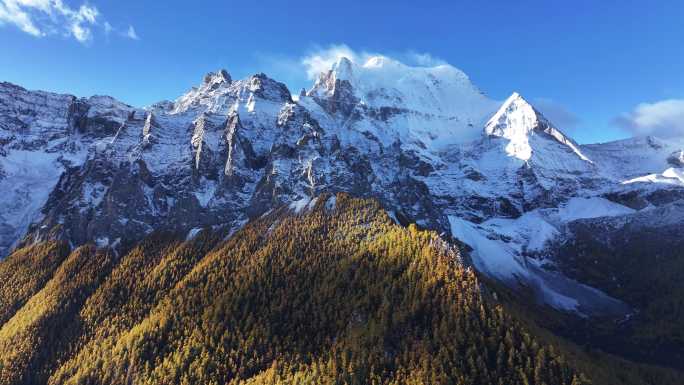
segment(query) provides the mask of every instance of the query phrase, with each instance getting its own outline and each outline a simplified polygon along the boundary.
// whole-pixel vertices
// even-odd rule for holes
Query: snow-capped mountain
[[[16,245],[46,238],[67,238],[74,246],[92,241],[103,247],[124,248],[157,228],[192,233],[205,226],[235,228],[277,206],[287,204],[299,210],[320,193],[343,191],[380,200],[400,223],[414,222],[458,239],[471,247],[471,261],[479,270],[513,285],[534,287],[541,300],[556,307],[585,314],[600,313],[623,314],[628,306],[593,288],[566,277],[555,266],[552,246],[571,236],[571,223],[602,218],[647,218],[666,205],[675,211],[682,206],[673,204],[684,197],[684,141],[643,138],[586,146],[577,144],[516,92],[502,103],[489,99],[459,70],[450,66],[412,67],[384,57],[374,57],[360,64],[342,57],[307,90],[294,99],[285,85],[260,73],[237,81],[224,70],[207,74],[199,85],[173,101],[163,101],[141,110],[107,97],[80,98],[28,90],[8,83],[0,83],[0,189],[0,256]]]
[[[556,128],[520,95],[516,92],[511,95],[487,123],[484,129],[486,135],[507,139],[506,152],[509,156],[528,162],[532,157],[534,143],[538,135],[547,135],[554,139],[560,144],[565,146],[579,158],[583,161],[591,163],[589,159],[581,153],[576,143]],[[534,154],[539,157],[539,148],[535,148]],[[563,161],[569,161],[566,156]]]
[[[321,75],[306,95],[316,101],[325,111],[347,125],[352,123],[361,129],[358,118],[362,116],[367,119],[362,129],[373,134],[387,146],[399,139],[407,144],[417,143],[432,148],[443,148],[449,145],[473,140],[480,136],[482,124],[496,110],[498,103],[487,98],[469,79],[463,72],[449,65],[441,65],[434,67],[411,67],[386,57],[376,56],[361,64],[354,63],[344,57],[339,59],[328,72]]]

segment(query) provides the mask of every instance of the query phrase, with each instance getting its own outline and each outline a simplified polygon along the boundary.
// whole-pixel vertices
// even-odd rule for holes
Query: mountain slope
[[[556,355],[519,331],[519,327],[496,306],[484,301],[473,272],[462,267],[457,253],[432,233],[399,227],[374,203],[339,196],[319,198],[297,216],[285,207],[253,223],[210,251],[216,240],[207,232],[183,244],[161,238],[145,241],[120,260],[110,274],[104,253],[98,259],[89,246],[76,250],[55,273],[55,277],[0,329],[2,383],[41,383],[48,378],[54,383],[171,382],[269,382],[271,375],[287,381],[302,377],[314,382],[339,381],[415,381],[440,383],[453,380],[489,383],[499,378],[513,384],[542,377],[557,384],[580,380]],[[55,333],[60,324],[46,320],[77,320],[78,327]],[[61,337],[57,345],[35,339],[40,335]],[[72,289],[81,288],[79,300],[74,300]],[[526,356],[533,360],[533,367],[524,367]],[[72,276],[72,285],[61,281]],[[58,305],[69,298],[69,306]],[[18,347],[33,346],[29,351]]]
[[[28,384],[42,381],[57,363],[64,358],[73,339],[78,337],[81,327],[77,313],[85,300],[100,283],[103,277],[109,273],[113,260],[108,253],[95,250],[95,246],[87,245],[74,250],[59,267],[52,278],[17,311],[0,327],[0,349],[3,353],[0,362],[0,382],[7,384],[23,383]]]
[[[610,378],[611,359],[602,366],[592,366],[589,359],[574,351],[569,361],[564,355],[566,344],[550,346],[547,337],[536,339],[520,322],[511,317],[478,280],[473,270],[464,267],[458,250],[443,242],[435,233],[397,226],[376,202],[354,199],[345,195],[322,196],[300,208],[283,207],[251,223],[224,242],[219,240],[226,234],[203,231],[184,243],[171,235],[156,234],[115,261],[87,246],[72,253],[45,286],[13,317],[0,328],[2,383],[260,383],[293,382],[324,383],[489,383],[577,384],[600,378]],[[665,384],[677,382],[664,371],[642,369]],[[60,336],[59,345],[35,338],[40,335]],[[642,379],[633,373],[626,383],[643,384]],[[576,364],[590,369],[586,374],[579,374]],[[32,350],[18,348],[32,343]],[[42,300],[46,306],[30,306]],[[72,325],[58,333],[60,326]]]
[[[567,275],[583,281],[633,305],[636,310],[617,328],[599,328],[586,334],[609,342],[613,350],[642,361],[657,362],[684,369],[684,323],[682,323],[684,290],[680,279],[684,273],[684,255],[681,251],[684,246],[684,240],[681,235],[682,209],[684,201],[679,200],[644,212],[636,212],[623,217],[610,217],[579,220],[570,223],[563,237],[566,241],[554,245],[551,249],[560,269]]]
[[[667,212],[674,228],[683,224],[684,210],[677,202],[684,199],[682,141],[677,139],[637,138],[609,143],[579,146],[517,92],[501,104],[483,95],[462,72],[450,66],[411,67],[382,56],[359,64],[342,58],[309,89],[294,99],[285,85],[261,73],[235,80],[224,70],[207,74],[199,84],[173,101],[163,101],[141,110],[105,96],[85,98],[28,90],[6,83],[0,84],[0,188],[7,193],[0,195],[0,258],[15,249],[24,251],[8,259],[8,273],[16,263],[43,271],[34,277],[14,279],[20,294],[3,303],[9,318],[50,279],[61,260],[80,246],[93,243],[120,259],[156,232],[173,234],[178,239],[192,239],[205,227],[226,235],[284,205],[303,210],[319,194],[345,192],[354,196],[376,199],[395,222],[436,231],[445,241],[465,246],[464,260],[479,271],[515,290],[523,299],[544,304],[587,323],[600,316],[619,326],[645,305],[636,285],[628,292],[615,289],[594,274],[591,260],[558,249],[575,241],[573,229],[584,223],[608,223],[626,238],[644,230],[657,232],[660,213]],[[676,338],[678,323],[673,318],[659,338]],[[141,317],[157,305],[158,298],[138,300],[146,310],[136,317]],[[667,293],[678,293],[681,283],[672,277]],[[585,237],[575,249],[591,248],[594,241]],[[675,257],[669,255],[663,266],[676,266]],[[63,245],[63,252],[49,251],[47,245]],[[623,280],[635,276],[616,268]],[[610,268],[600,269],[601,274],[611,275]],[[650,226],[632,226],[635,220]]]
[[[0,324],[3,324],[37,292],[52,276],[54,272],[62,263],[69,253],[68,245],[63,242],[48,241],[44,243],[35,244],[16,251],[0,263],[0,282],[2,282],[0,294]]]

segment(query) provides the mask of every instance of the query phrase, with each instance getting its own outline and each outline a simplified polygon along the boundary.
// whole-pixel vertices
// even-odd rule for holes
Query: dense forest
[[[587,283],[631,304],[636,310],[624,327],[617,328],[609,324],[599,325],[573,324],[571,330],[580,330],[590,338],[604,340],[606,345],[613,345],[615,350],[626,353],[641,361],[663,362],[684,371],[684,290],[684,239],[681,235],[681,226],[676,226],[628,232],[623,230],[615,232],[599,231],[591,224],[578,223],[573,225],[573,236],[559,248],[560,267],[570,276]],[[611,239],[606,243],[605,238]]]
[[[678,372],[641,366],[597,352],[588,352],[547,332],[519,312],[512,294],[478,276],[463,260],[460,251],[433,232],[396,225],[377,203],[340,194],[320,196],[299,214],[287,207],[263,215],[229,237],[225,232],[206,229],[191,239],[172,233],[154,233],[122,255],[88,245],[72,250],[58,242],[45,242],[17,250],[0,265],[0,384],[477,384],[680,384]]]

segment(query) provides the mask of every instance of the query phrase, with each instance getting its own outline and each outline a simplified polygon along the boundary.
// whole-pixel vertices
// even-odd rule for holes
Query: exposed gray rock
[[[684,168],[684,150],[679,150],[674,152],[668,156],[667,160],[668,164],[672,165],[674,167],[680,168]]]
[[[373,88],[361,83],[368,73],[348,60],[340,60],[334,69],[321,75],[312,88],[295,102],[286,86],[261,73],[236,81],[224,70],[206,74],[201,83],[173,102],[163,101],[141,110],[103,96],[86,98],[31,91],[6,83],[0,83],[0,186],[5,196],[0,197],[0,258],[18,243],[62,237],[74,246],[93,241],[120,250],[158,228],[185,231],[204,226],[237,226],[277,206],[328,192],[347,192],[357,196],[377,198],[402,224],[414,223],[447,235],[452,233],[450,217],[458,217],[477,227],[491,219],[515,220],[530,212],[558,208],[573,197],[601,196],[635,209],[668,205],[684,197],[684,188],[671,184],[624,184],[626,178],[663,171],[658,167],[682,167],[682,153],[675,144],[651,138],[625,143],[579,146],[522,99],[513,95],[487,123],[493,101],[487,99],[458,70],[445,68],[433,71],[414,70],[398,81],[402,87],[382,83]],[[487,238],[509,243],[511,236],[503,230],[486,233]],[[462,131],[476,129],[479,136],[458,142],[449,142]],[[619,162],[628,162],[635,175],[620,173]],[[394,71],[405,71],[400,65],[375,61],[372,66],[391,65]],[[437,99],[435,95],[456,95],[453,101]],[[644,166],[643,157],[653,162]]]

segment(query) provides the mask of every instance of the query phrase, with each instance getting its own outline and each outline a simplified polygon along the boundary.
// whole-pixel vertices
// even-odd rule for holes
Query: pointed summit
[[[346,57],[341,57],[325,72],[321,72],[311,89],[307,93],[308,96],[323,98],[330,97],[337,98],[341,91],[347,94],[351,94],[353,72],[353,67],[357,67],[351,60]],[[344,84],[339,83],[344,82]]]
[[[231,83],[232,81],[230,74],[224,69],[220,69],[219,71],[207,73],[204,78],[203,81],[204,84],[210,84],[208,85],[218,84],[226,82],[227,83]]]
[[[533,149],[530,143],[530,137],[536,135],[545,135],[566,146],[584,161],[591,162],[579,149],[577,144],[558,129],[518,93],[514,92],[501,106],[485,125],[484,134],[490,137],[498,137],[510,140],[505,150],[509,155],[526,161],[531,158]]]
[[[221,96],[227,94],[230,90],[233,83],[231,76],[226,70],[222,69],[215,72],[209,72],[204,76],[200,85],[192,87],[189,91],[182,95],[174,101],[174,106],[171,113],[174,114],[185,112],[190,109],[202,106],[208,109],[215,109],[221,107],[216,104]]]
[[[349,80],[353,73],[352,67],[354,65],[351,60],[346,57],[341,57],[332,65],[331,71],[334,73],[335,79],[344,80]]]
[[[484,129],[486,135],[505,138],[513,141],[519,139],[524,138],[532,131],[545,128],[551,124],[518,93],[514,92],[511,96],[509,96],[499,109],[486,124]]]

